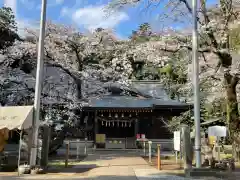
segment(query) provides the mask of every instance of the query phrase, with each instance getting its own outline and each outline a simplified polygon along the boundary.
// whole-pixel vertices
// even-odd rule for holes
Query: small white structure
[[[32,126],[33,114],[33,106],[7,106],[3,107],[0,107],[0,129],[2,129],[6,128],[10,130],[17,129],[27,129],[31,127]]]
[[[219,143],[219,138],[224,137],[228,136],[227,135],[227,128],[224,126],[210,126],[208,129],[208,134],[209,138],[211,136],[216,137],[216,141],[217,140],[214,145],[214,147],[213,156],[219,160],[220,160],[220,147],[218,143]]]
[[[224,126],[212,126],[208,128],[208,136],[222,137],[226,137],[227,135],[227,128]]]
[[[176,151],[180,151],[180,145],[181,141],[180,136],[180,131],[174,131],[174,150]]]
[[[11,130],[20,129],[18,130],[28,129],[32,127],[33,113],[33,106],[3,106],[5,107],[0,107],[0,130],[8,129],[6,130],[9,130],[5,133],[8,133],[10,129]],[[20,168],[19,170],[21,152],[22,138],[22,130],[20,134],[20,139],[18,157],[18,174],[20,174]]]

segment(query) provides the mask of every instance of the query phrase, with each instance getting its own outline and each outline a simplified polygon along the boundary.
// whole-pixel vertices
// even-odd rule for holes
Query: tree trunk
[[[56,67],[61,69],[67,74],[72,77],[75,83],[76,83],[77,89],[77,98],[80,99],[82,98],[81,87],[82,87],[82,83],[81,79],[72,73],[69,69],[64,67],[60,64],[56,63],[49,63],[49,61],[46,65],[49,67]]]
[[[224,77],[225,83],[226,95],[227,99],[227,122],[230,132],[230,136],[232,139],[236,131],[238,131],[239,123],[239,116],[237,98],[236,87],[239,80],[236,76],[233,76],[229,73],[225,73]]]
[[[229,72],[224,74],[225,86],[226,91],[227,109],[227,122],[229,133],[229,139],[232,144],[233,148],[233,157],[236,158],[236,144],[239,144],[239,139],[238,141],[239,133],[239,122],[240,124],[239,117],[238,106],[236,88],[237,84],[239,80],[237,76],[235,76],[231,75]]]
[[[79,79],[76,81],[77,85],[77,98],[80,99],[82,98],[82,81],[83,80]],[[78,71],[81,72],[83,71],[83,64],[79,55],[77,53],[78,65]]]
[[[82,88],[82,83],[81,79],[76,79],[78,80],[75,80],[77,87],[77,98],[80,99],[82,98],[82,90],[81,86]]]

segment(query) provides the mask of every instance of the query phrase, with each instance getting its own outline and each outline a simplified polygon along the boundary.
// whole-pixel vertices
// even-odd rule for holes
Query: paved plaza
[[[72,168],[77,169],[87,169],[87,171],[83,173],[74,173],[74,169],[72,173],[46,174],[48,175],[28,175],[19,177],[15,176],[0,175],[0,180],[25,179],[36,179],[40,180],[47,179],[66,179],[70,180],[73,179],[96,180],[186,180],[187,178],[180,177],[172,175],[167,175],[148,165],[146,161],[140,157],[138,153],[134,151],[128,151],[130,152],[124,151],[96,151],[95,153],[90,155],[77,165]],[[206,178],[209,180],[211,178]]]

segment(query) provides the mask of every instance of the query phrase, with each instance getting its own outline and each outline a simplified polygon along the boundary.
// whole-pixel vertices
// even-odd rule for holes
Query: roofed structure
[[[84,109],[87,110],[93,109],[91,110],[122,109],[120,110],[129,109],[149,109],[153,110],[162,109],[176,109],[185,111],[193,108],[193,105],[185,103],[170,99],[160,83],[157,81],[134,81],[131,87],[125,88],[115,84],[109,87],[110,94],[97,98],[93,98],[89,100],[89,105],[85,106]]]

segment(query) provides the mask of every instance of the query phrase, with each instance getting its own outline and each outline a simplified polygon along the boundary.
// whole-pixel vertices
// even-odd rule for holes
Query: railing
[[[65,168],[66,166],[67,168],[70,157],[75,157],[76,160],[78,160],[81,158],[79,157],[87,156],[89,152],[93,150],[93,146],[94,142],[92,141],[88,141],[87,139],[81,140],[83,139],[78,139],[74,140],[65,140],[62,148],[64,148],[65,160]]]
[[[145,152],[147,152],[149,148],[148,149],[149,143],[147,142],[151,141],[152,142],[152,146],[151,149],[153,153],[157,152],[157,145],[160,144],[161,146],[161,151],[164,152],[170,152],[174,151],[174,143],[172,139],[148,139],[145,141],[138,141],[138,148],[143,149],[143,152],[145,148]]]

